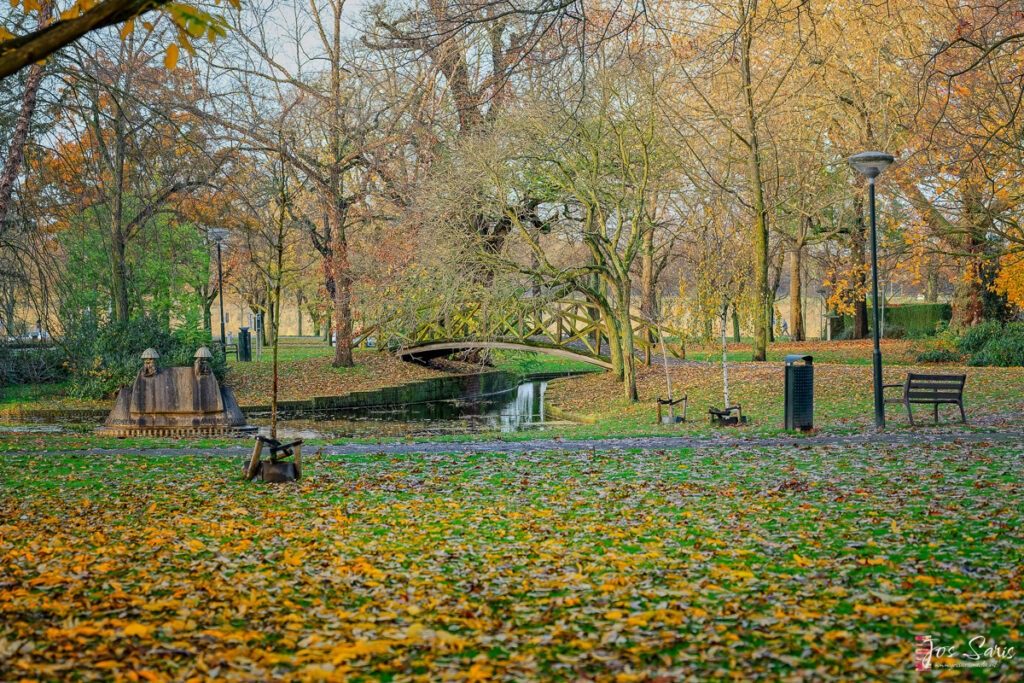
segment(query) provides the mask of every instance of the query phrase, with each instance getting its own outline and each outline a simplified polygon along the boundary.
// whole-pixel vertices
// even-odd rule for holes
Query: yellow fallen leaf
[[[128,636],[134,636],[147,637],[152,633],[153,629],[151,626],[139,623],[131,623],[123,629],[123,635]]]
[[[794,553],[793,558],[794,562],[797,566],[804,567],[811,567],[815,565],[814,561],[798,554]]]

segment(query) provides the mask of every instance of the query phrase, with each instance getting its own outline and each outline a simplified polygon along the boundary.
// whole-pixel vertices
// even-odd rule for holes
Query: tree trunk
[[[334,359],[332,363],[333,367],[350,367],[354,365],[352,353],[352,279],[350,271],[349,257],[345,223],[347,210],[336,202],[331,202],[328,214],[332,239],[328,267],[333,285],[334,321],[334,330],[336,335]]]
[[[595,330],[591,335],[591,344],[596,349],[596,353],[600,356],[602,344],[602,336],[600,332],[596,327],[603,319],[608,321],[608,312],[603,312],[602,309],[596,306],[586,306],[587,318],[595,325]],[[591,286],[596,290],[600,290],[602,285],[600,276],[595,274],[592,278]],[[609,340],[610,355],[614,357],[615,353]],[[591,264],[596,263],[592,259]]]
[[[802,271],[802,254],[804,246],[802,241],[796,244],[791,252],[791,281],[790,290],[791,306],[790,315],[791,321],[790,328],[793,341],[804,341],[806,336],[804,322],[802,298],[803,294]]]
[[[278,271],[276,275],[271,311],[270,329],[272,354],[272,368],[271,415],[270,438],[277,439],[279,379],[279,349],[280,315],[281,285],[283,261],[283,248],[278,244],[277,253],[277,267]]]
[[[769,341],[773,343],[776,341],[775,332],[776,325],[778,322],[776,314],[777,310],[775,304],[784,268],[785,254],[785,250],[779,249],[777,259],[770,271],[772,273],[768,287],[767,294],[767,303],[766,307],[767,317],[766,323],[768,327],[769,337]]]
[[[212,301],[205,294],[201,294],[202,304],[202,309],[203,327],[205,331],[209,332],[212,337],[213,332],[212,325]]]
[[[926,269],[926,283],[925,294],[926,302],[931,303],[938,303],[940,280],[940,270],[938,258],[932,255],[927,262]]]
[[[727,322],[728,304],[723,303],[721,314],[721,340],[722,358],[723,380],[723,391],[724,403],[723,410],[727,410],[730,406],[728,369],[727,343],[726,338]]]
[[[112,221],[110,228],[111,250],[112,295],[114,306],[115,319],[119,322],[126,322],[130,316],[130,304],[128,294],[128,276],[126,258],[127,237],[125,222],[125,173],[127,162],[127,134],[124,108],[118,105],[113,127],[114,145],[113,165],[114,195],[114,203]],[[124,87],[125,92],[131,92],[131,73],[126,71]],[[92,106],[99,107],[99,102],[95,101]]]
[[[126,322],[130,315],[130,309],[127,284],[128,280],[126,258],[126,245],[120,230],[115,228],[112,234],[113,239],[110,251],[111,259],[112,297],[115,321]]]
[[[632,330],[630,304],[630,283],[628,279],[617,288],[619,299],[615,325],[618,329],[618,343],[621,349],[620,353],[622,366],[622,379],[624,384],[625,398],[629,401],[634,402],[638,401],[636,378],[633,335]]]
[[[641,294],[640,309],[643,320],[654,325],[659,322],[659,313],[657,305],[657,277],[654,248],[654,229],[649,227],[645,229],[642,240],[641,259]],[[645,364],[651,365],[652,349],[656,341],[653,328],[648,328],[646,335],[648,345],[645,351]]]
[[[751,203],[754,215],[753,240],[755,255],[755,278],[754,289],[756,305],[761,310],[754,316],[753,361],[765,361],[769,334],[767,319],[771,314],[768,280],[769,250],[769,222],[762,176],[762,166],[752,80],[751,56],[754,26],[752,17],[745,16],[742,31],[740,63],[744,97],[747,140],[747,165],[748,183],[751,193]]]
[[[343,266],[347,272],[336,274],[337,284],[337,291],[335,299],[335,323],[334,327],[336,335],[334,359],[332,365],[336,367],[350,367],[354,365],[352,353],[352,342],[353,334],[351,300],[351,279],[347,271],[347,261]],[[337,248],[334,254],[337,260],[338,254]]]
[[[980,261],[975,257],[960,258],[960,266],[961,274],[954,279],[953,314],[952,321],[955,326],[963,328],[977,325],[984,321],[984,285],[980,270]],[[975,247],[972,239],[969,248]]]
[[[851,266],[853,281],[853,287],[856,294],[853,304],[854,308],[854,320],[851,338],[856,339],[866,339],[869,335],[868,316],[866,299],[868,268],[866,249],[866,228],[864,220],[864,211],[863,192],[858,192],[855,201],[855,220],[853,230],[851,234]]]
[[[737,307],[733,304],[732,311],[733,339],[736,344],[741,343],[742,340],[741,335],[740,324]]]
[[[608,341],[610,361],[612,365],[612,373],[618,381],[624,381],[625,375],[624,359],[622,353],[622,344],[620,340],[620,330],[617,320],[617,310],[609,310],[605,312],[604,318]]]
[[[14,131],[0,177],[0,235],[3,231],[3,225],[8,214],[15,181],[19,175],[24,158],[24,152],[31,122],[36,106],[38,93],[44,74],[45,64],[33,64],[29,68],[20,108]],[[52,12],[52,2],[45,0],[40,5],[37,27],[41,29],[48,25]]]
[[[982,198],[982,193],[975,182],[971,182],[963,192],[961,201],[963,206],[961,220],[962,226],[961,251],[966,255],[960,259],[960,274],[954,279],[953,323],[960,327],[972,327],[986,320],[986,277],[984,262],[988,232],[993,228],[992,219]]]

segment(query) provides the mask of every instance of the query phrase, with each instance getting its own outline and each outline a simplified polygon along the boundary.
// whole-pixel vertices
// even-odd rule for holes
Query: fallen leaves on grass
[[[356,354],[356,366],[349,368],[336,368],[332,366],[331,349],[326,349],[321,356],[285,360],[279,361],[279,400],[308,400],[317,396],[335,396],[357,391],[363,391],[398,385],[436,377],[444,377],[447,373],[397,359],[390,354],[376,351],[361,351]],[[272,365],[266,356],[263,363],[234,363],[230,367],[226,382],[231,386],[240,405],[269,405],[272,376]]]
[[[549,382],[546,400],[572,413],[594,415],[597,419],[596,427],[582,426],[576,430],[580,435],[708,432],[708,407],[723,404],[721,364],[690,363],[670,367],[674,398],[688,395],[689,423],[667,427],[656,426],[656,398],[667,396],[664,369],[656,366],[638,368],[639,403],[630,403],[620,398],[622,386],[609,374],[594,374]],[[885,383],[902,383],[908,372],[968,374],[963,397],[969,422],[974,425],[996,418],[1021,426],[1024,415],[1024,368],[978,368],[961,366],[941,368],[886,366],[883,373]],[[873,425],[873,399],[871,366],[814,364],[814,424],[817,431],[850,431]],[[730,395],[733,403],[740,403],[754,430],[778,431],[784,426],[784,366],[780,363],[730,363]],[[903,405],[889,405],[886,410],[889,428],[906,428],[910,426]],[[940,423],[961,428],[960,415],[955,405],[942,405],[940,409]],[[933,423],[931,405],[915,405],[914,410],[918,425],[929,426]],[[736,430],[715,430],[723,434],[736,434]]]
[[[200,456],[7,457],[0,466],[0,679],[69,680],[562,680],[655,681],[744,679],[912,680],[914,635],[925,633],[953,644],[978,634],[1021,650],[1023,450],[1020,446],[894,448],[497,454],[312,458],[299,485],[271,486],[240,482],[235,460]],[[1020,659],[998,662],[978,674],[1020,681]]]

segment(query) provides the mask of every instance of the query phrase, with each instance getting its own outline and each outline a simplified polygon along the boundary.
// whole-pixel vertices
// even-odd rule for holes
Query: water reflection
[[[511,432],[527,429],[542,429],[545,422],[544,403],[547,381],[535,380],[524,382],[509,391],[484,397],[466,398],[369,409],[347,409],[320,419],[284,420],[278,422],[278,439],[349,437],[410,437],[467,434],[492,431]],[[250,419],[249,423],[259,426],[262,434],[269,434],[268,419]]]

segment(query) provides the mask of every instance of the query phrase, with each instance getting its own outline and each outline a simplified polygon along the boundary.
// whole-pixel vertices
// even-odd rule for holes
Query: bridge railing
[[[479,302],[469,302],[443,310],[429,307],[417,310],[412,319],[395,317],[368,327],[359,333],[354,341],[357,346],[373,346],[383,349],[395,349],[429,343],[470,340],[489,341],[508,341],[573,349],[598,357],[607,357],[608,326],[597,309],[585,301],[570,299],[541,302],[525,299],[516,302],[489,306]],[[631,319],[635,353],[646,362],[661,354],[661,333],[665,336],[665,349],[675,357],[684,358],[683,335],[672,327],[660,326],[635,316]]]

